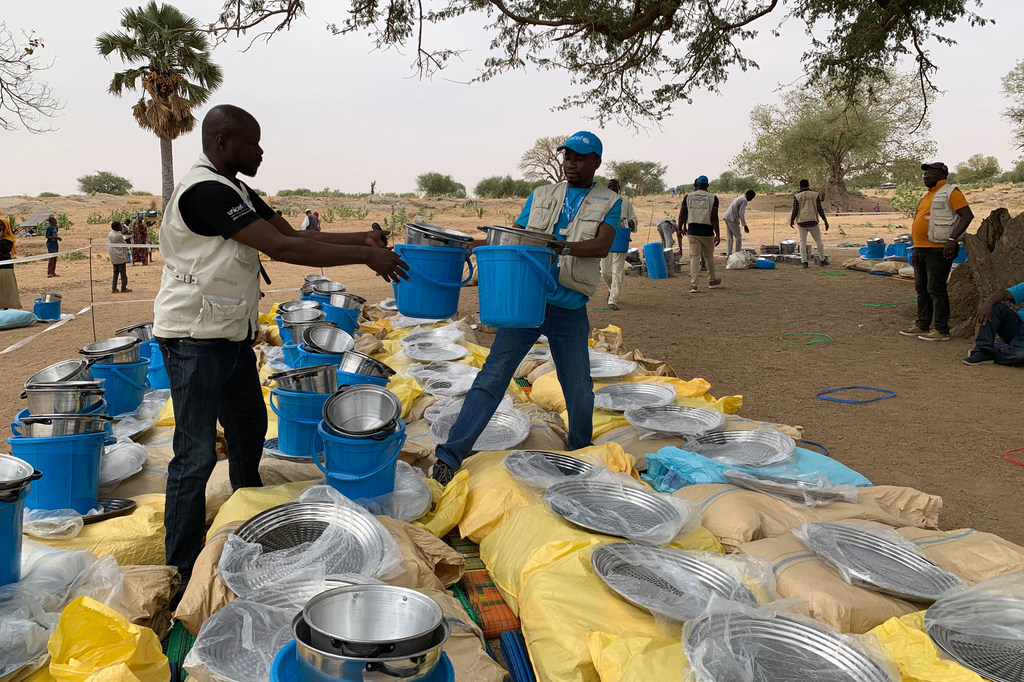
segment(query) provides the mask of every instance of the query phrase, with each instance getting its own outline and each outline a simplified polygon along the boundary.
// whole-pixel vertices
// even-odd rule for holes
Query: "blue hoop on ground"
[[[797,442],[802,446],[811,446],[816,448],[820,448],[821,452],[818,454],[822,454],[827,457],[831,458],[828,448],[821,444],[812,441],[801,439]]]
[[[896,393],[890,390],[863,386],[848,386],[823,391],[816,394],[816,398],[827,401],[860,405],[896,397]],[[848,390],[861,390],[874,391],[880,393],[879,396],[865,400],[855,400],[832,397],[829,395],[839,392]]]

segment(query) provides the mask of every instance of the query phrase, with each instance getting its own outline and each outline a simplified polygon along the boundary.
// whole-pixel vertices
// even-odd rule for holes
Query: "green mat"
[[[167,656],[170,663],[174,664],[179,673],[179,680],[183,680],[188,676],[183,667],[184,660],[194,644],[195,638],[180,622],[176,622],[167,637],[163,643],[164,652]]]

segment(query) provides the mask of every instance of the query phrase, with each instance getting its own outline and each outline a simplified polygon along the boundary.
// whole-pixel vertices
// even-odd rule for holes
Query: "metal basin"
[[[85,360],[74,359],[58,362],[31,376],[25,383],[25,389],[29,388],[36,384],[48,384],[75,381],[92,381],[93,377],[88,369],[91,363]]]
[[[355,350],[349,350],[344,353],[339,368],[340,371],[388,379],[395,374],[394,370],[384,363],[370,356]]]
[[[336,365],[324,364],[315,366],[290,370],[269,375],[268,379],[276,381],[279,389],[304,393],[326,394],[334,392],[337,388]]]
[[[135,336],[119,336],[89,344],[80,350],[80,354],[93,359],[111,363],[136,363],[140,361],[140,340]]]
[[[794,254],[796,251],[796,240],[783,240],[780,244],[780,250],[782,254]]]
[[[27,399],[27,407],[31,415],[46,414],[74,414],[88,411],[102,401],[105,390],[99,381],[87,382],[62,382],[47,384],[34,384],[25,390],[22,397]]]
[[[479,229],[486,231],[486,245],[490,246],[497,245],[516,245],[552,247],[558,241],[550,235],[530,232],[522,228],[501,226],[480,226]]]
[[[330,281],[330,278],[323,274],[309,274],[304,277],[304,282],[307,283],[314,284],[320,281]]]
[[[406,224],[407,231],[406,244],[468,249],[473,241],[472,237],[461,232],[429,223],[422,223],[415,222]]]
[[[286,312],[282,310],[281,314],[282,324],[286,326],[290,326],[294,323],[311,322],[324,320],[324,313],[318,308],[304,308]]]
[[[32,466],[20,459],[7,455],[0,455],[0,501],[5,501],[5,497],[16,497],[31,481],[39,479],[42,474],[34,470]]]
[[[334,431],[344,436],[365,437],[393,431],[401,414],[401,405],[395,394],[385,388],[371,384],[360,384],[340,388],[325,402],[322,414],[326,425]]]
[[[361,310],[366,303],[366,299],[351,293],[340,292],[336,292],[331,294],[329,299],[330,305],[348,309]]]
[[[308,326],[303,329],[301,337],[303,343],[313,352],[329,354],[340,354],[352,349],[354,345],[354,340],[351,335],[339,328],[322,325]]]
[[[62,295],[52,292],[43,292],[40,297],[41,302],[48,303],[62,300]]]
[[[309,600],[301,613],[310,631],[309,644],[318,650],[350,656],[378,657],[382,655],[401,655],[414,654],[434,646],[435,633],[444,621],[444,615],[439,605],[433,599],[413,590],[389,585],[352,585],[323,592]]]
[[[145,342],[153,339],[154,337],[152,330],[154,322],[150,321],[133,325],[116,330],[117,337],[135,336],[141,342]]]
[[[36,415],[21,419],[22,436],[29,438],[57,437],[99,432],[103,432],[107,423],[113,421],[111,417],[104,415],[79,415]]]
[[[291,301],[280,303],[278,306],[278,315],[299,310],[321,310],[321,304],[316,301],[306,301],[300,300],[298,301]]]
[[[323,296],[329,296],[334,293],[343,293],[347,291],[345,284],[329,281],[320,281],[313,284],[313,293]]]

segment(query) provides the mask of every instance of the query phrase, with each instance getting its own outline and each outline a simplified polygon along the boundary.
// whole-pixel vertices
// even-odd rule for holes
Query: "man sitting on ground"
[[[1018,305],[1024,302],[1024,282],[1009,288],[997,291],[984,302],[977,313],[976,319],[979,324],[979,329],[974,348],[968,357],[962,361],[965,365],[1002,364],[1010,365],[1024,362],[1024,310],[1014,312],[1006,302],[1011,301]],[[997,336],[1009,345],[1007,349],[996,345],[995,341]]]

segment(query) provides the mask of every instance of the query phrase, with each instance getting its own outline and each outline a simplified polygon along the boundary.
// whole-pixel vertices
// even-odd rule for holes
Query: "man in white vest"
[[[431,475],[443,485],[447,485],[483,431],[502,399],[517,367],[542,333],[547,337],[569,415],[568,448],[574,450],[590,445],[593,431],[593,384],[590,374],[589,345],[590,326],[586,306],[600,280],[600,262],[612,246],[621,217],[621,203],[618,194],[594,182],[594,176],[601,163],[603,148],[600,139],[591,132],[581,131],[571,136],[556,150],[564,152],[562,164],[566,181],[536,188],[528,198],[515,227],[551,236],[558,241],[554,247],[559,255],[551,268],[559,286],[548,296],[545,321],[540,327],[530,329],[500,328],[484,365],[466,396],[462,409],[445,442],[435,449],[437,460]]]
[[[800,241],[800,251],[802,267],[807,269],[809,262],[809,251],[807,242],[808,234],[812,237],[816,244],[819,258],[818,262],[820,266],[828,265],[829,261],[825,254],[818,217],[823,221],[826,233],[830,228],[822,206],[820,194],[809,187],[809,180],[803,179],[799,183],[799,190],[794,196],[790,225],[794,228],[794,222],[798,229]]]
[[[717,196],[708,192],[709,182],[707,176],[701,175],[694,181],[694,190],[683,197],[679,218],[680,234],[688,239],[690,270],[691,294],[698,292],[698,276],[701,269],[702,257],[706,264],[709,275],[709,289],[720,288],[722,281],[717,277],[714,259],[714,247],[720,244],[719,209],[719,201]],[[682,243],[680,238],[680,254],[682,254]]]
[[[637,216],[628,198],[621,197],[621,219],[616,231],[616,237],[607,256],[601,262],[601,273],[602,279],[608,287],[609,291],[607,306],[614,311],[619,309],[617,303],[621,290],[626,260],[632,233],[637,230]],[[608,182],[608,188],[617,194],[621,191],[618,179],[613,179]]]
[[[261,162],[260,127],[254,117],[236,106],[218,105],[208,112],[202,123],[203,154],[182,179],[168,202],[160,236],[165,265],[154,308],[154,331],[168,372],[176,426],[173,441],[174,456],[169,464],[164,518],[166,562],[177,567],[186,583],[205,539],[205,489],[216,462],[217,423],[222,425],[226,441],[230,482],[234,489],[262,485],[258,470],[267,428],[267,416],[252,344],[259,330],[260,251],[277,260],[314,267],[365,264],[390,283],[406,276],[404,262],[382,245],[378,232],[348,233],[297,232],[237,176],[254,176]]]
[[[943,162],[922,164],[923,182],[929,190],[919,203],[911,230],[914,248],[912,254],[917,302],[917,318],[914,327],[900,330],[900,334],[928,341],[948,341],[950,337],[949,319],[950,311],[947,283],[953,260],[959,252],[959,242],[974,217],[966,199],[960,189],[947,183],[948,168]]]

